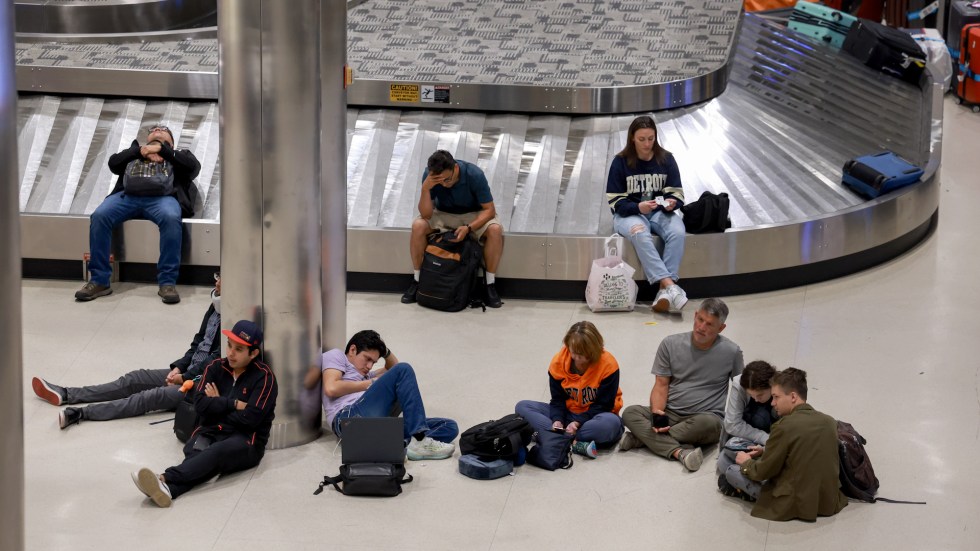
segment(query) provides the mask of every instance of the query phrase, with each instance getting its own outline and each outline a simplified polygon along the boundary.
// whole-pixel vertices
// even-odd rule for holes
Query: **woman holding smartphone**
[[[625,148],[614,157],[609,172],[607,184],[607,199],[614,216],[613,225],[616,232],[626,237],[633,244],[649,284],[659,287],[652,310],[662,313],[680,311],[687,302],[687,295],[676,282],[679,278],[678,271],[684,253],[685,225],[676,211],[683,206],[684,198],[679,172],[674,156],[660,145],[656,125],[650,116],[639,116],[629,126]],[[653,233],[664,240],[664,251],[662,257],[655,245]]]
[[[776,421],[778,416],[772,405],[771,380],[777,370],[767,362],[759,360],[748,363],[736,382],[736,378],[731,379],[720,443],[720,448],[716,470],[719,476],[718,481],[719,489],[725,496],[738,497],[753,502],[758,496],[760,484],[744,477],[735,461],[735,456],[740,451],[762,450],[767,442],[772,423]]]
[[[622,436],[624,428],[618,413],[622,406],[622,392],[619,386],[619,369],[617,361],[604,347],[602,336],[592,322],[583,321],[573,324],[564,336],[562,349],[553,357],[548,371],[550,395],[550,403],[525,400],[516,405],[515,412],[524,417],[536,431],[562,431],[574,437],[573,451],[591,458],[597,457],[596,448],[612,448]]]

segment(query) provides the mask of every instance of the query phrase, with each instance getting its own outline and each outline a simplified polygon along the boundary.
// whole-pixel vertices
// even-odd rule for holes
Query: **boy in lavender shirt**
[[[397,416],[400,412],[404,412],[404,437],[408,443],[407,454],[409,460],[444,459],[451,457],[455,450],[453,442],[459,432],[457,423],[451,419],[426,417],[414,370],[409,364],[401,362],[390,352],[378,333],[372,330],[364,330],[355,334],[347,344],[346,350],[334,349],[324,353],[322,364],[323,405],[329,427],[342,438],[343,420],[353,417],[370,417]],[[373,365],[383,357],[385,362],[384,367],[372,371]]]

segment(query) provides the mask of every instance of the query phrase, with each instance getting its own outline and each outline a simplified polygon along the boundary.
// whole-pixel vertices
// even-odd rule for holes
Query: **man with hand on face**
[[[277,382],[269,366],[257,359],[261,352],[262,332],[256,323],[242,319],[230,330],[221,331],[227,338],[227,357],[208,365],[196,389],[194,404],[201,423],[184,446],[185,460],[179,465],[171,467],[159,475],[146,467],[134,472],[132,476],[138,488],[159,507],[169,507],[173,499],[218,475],[232,473],[252,468],[258,465],[262,458],[269,438],[278,392]]]
[[[167,126],[158,125],[150,128],[145,146],[134,140],[129,148],[110,156],[108,163],[111,172],[119,176],[112,191],[92,214],[90,222],[90,281],[74,294],[76,301],[85,302],[113,293],[110,284],[111,269],[109,261],[112,230],[127,220],[146,219],[157,225],[160,232],[160,253],[157,266],[158,294],[165,304],[179,303],[180,298],[175,286],[180,266],[182,242],[182,218],[193,217],[197,191],[192,180],[200,173],[200,163],[190,150],[174,149],[174,136]]]
[[[437,231],[455,230],[456,240],[471,238],[483,243],[486,274],[487,306],[497,308],[503,305],[495,288],[495,274],[503,251],[503,228],[497,217],[488,181],[482,170],[474,164],[454,159],[450,153],[444,150],[438,150],[429,157],[423,180],[418,206],[419,216],[413,223],[410,241],[410,253],[413,264],[414,281],[403,295],[401,301],[407,304],[416,302],[416,294],[428,236]]]
[[[735,459],[743,475],[750,479],[763,483],[758,499],[751,512],[752,516],[770,520],[782,521],[796,519],[814,521],[817,516],[832,516],[847,506],[847,497],[840,491],[837,422],[831,417],[817,411],[806,402],[808,388],[805,371],[793,368],[788,368],[775,374],[771,381],[772,404],[780,418],[774,423],[764,449],[758,446],[749,452],[739,452]]]
[[[346,350],[334,349],[322,354],[323,405],[328,424],[337,436],[341,438],[345,420],[354,417],[374,417],[397,416],[400,411],[404,411],[404,438],[407,444],[407,455],[409,460],[446,459],[453,455],[456,447],[452,443],[459,432],[457,423],[449,418],[427,418],[414,370],[409,364],[399,362],[387,347],[378,333],[372,330],[364,330],[355,334],[347,344]],[[372,371],[374,364],[384,357],[384,367]]]
[[[621,452],[643,445],[659,456],[680,461],[688,471],[698,471],[703,461],[701,446],[717,443],[720,437],[725,408],[729,380],[743,372],[743,353],[739,346],[722,335],[729,310],[721,299],[710,298],[703,301],[696,312],[693,332],[667,336],[659,346],[652,371],[656,378],[651,393],[649,406],[636,405],[626,408],[622,415],[624,424],[629,430],[624,436],[620,445]]]

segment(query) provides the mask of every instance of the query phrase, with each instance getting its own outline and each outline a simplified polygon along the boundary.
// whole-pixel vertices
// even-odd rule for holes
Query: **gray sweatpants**
[[[131,371],[113,382],[83,387],[67,387],[67,404],[102,402],[83,408],[83,419],[102,421],[137,416],[160,410],[174,410],[183,398],[178,386],[166,384],[166,377],[171,369],[143,370]]]
[[[761,488],[761,484],[748,478],[742,474],[740,467],[736,464],[735,459],[737,452],[720,447],[716,468],[717,474],[724,475],[726,479],[732,486],[745,492],[754,499],[758,499]]]

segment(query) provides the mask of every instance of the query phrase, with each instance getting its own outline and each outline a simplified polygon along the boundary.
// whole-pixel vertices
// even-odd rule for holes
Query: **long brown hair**
[[[652,129],[655,133],[655,140],[653,149],[654,159],[662,165],[665,161],[668,151],[661,146],[659,140],[659,132],[652,117],[646,115],[635,118],[629,126],[625,148],[616,155],[625,158],[630,169],[635,169],[638,157],[634,142],[634,138],[637,131],[641,129]]]

